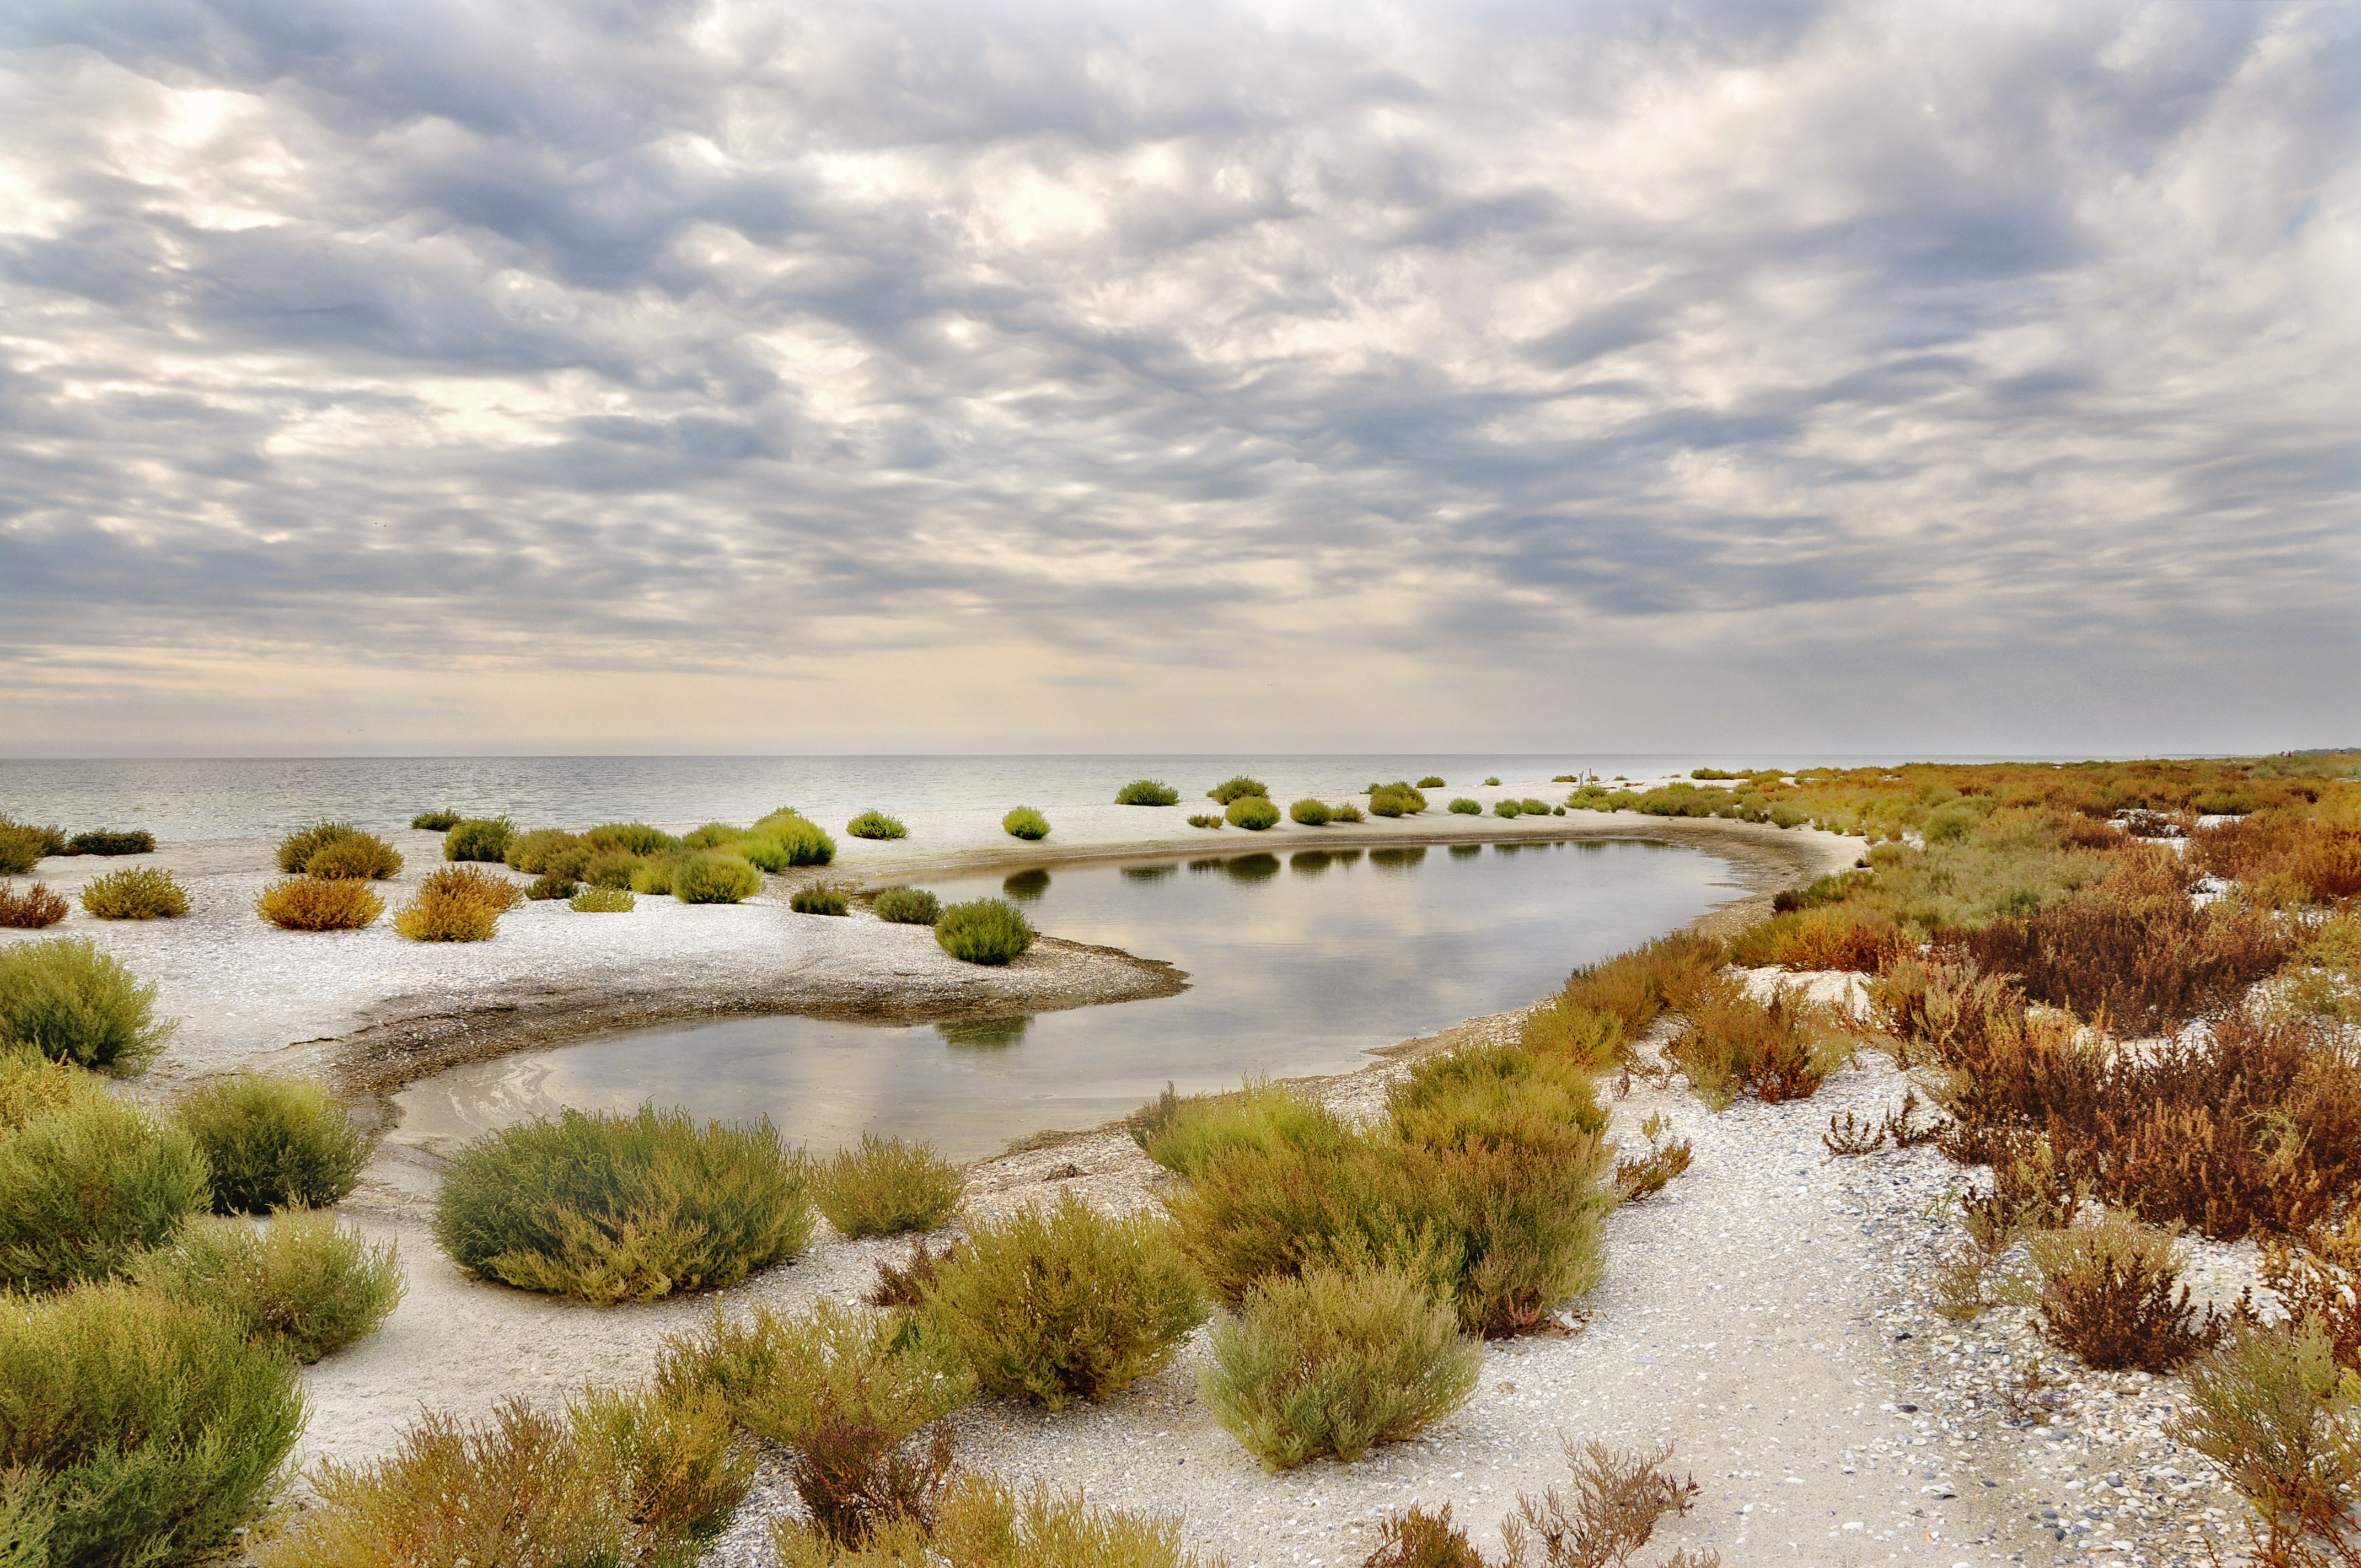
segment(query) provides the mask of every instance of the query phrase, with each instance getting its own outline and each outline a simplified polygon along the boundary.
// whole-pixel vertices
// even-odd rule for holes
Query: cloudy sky
[[[2350,5],[1483,5],[626,4],[623,0],[33,0],[0,10],[0,754],[1480,748],[2089,753],[2361,744],[2361,13]]]

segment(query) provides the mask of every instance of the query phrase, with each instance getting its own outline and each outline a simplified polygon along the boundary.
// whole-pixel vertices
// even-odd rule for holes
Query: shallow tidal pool
[[[952,1159],[975,1159],[1031,1131],[1093,1126],[1133,1110],[1171,1082],[1183,1092],[1235,1087],[1247,1076],[1289,1077],[1353,1071],[1370,1049],[1539,999],[1573,970],[1683,925],[1736,893],[1725,862],[1696,850],[1633,840],[1577,840],[1167,858],[919,880],[947,904],[993,894],[1016,899],[1044,934],[1119,948],[1187,970],[1190,989],[1176,996],[989,1020],[909,1027],[778,1015],[631,1033],[464,1065],[401,1091],[398,1139],[446,1152],[489,1129],[570,1106],[587,1111],[683,1106],[698,1116],[747,1121],[767,1114],[787,1140],[828,1151],[873,1132],[928,1140]]]

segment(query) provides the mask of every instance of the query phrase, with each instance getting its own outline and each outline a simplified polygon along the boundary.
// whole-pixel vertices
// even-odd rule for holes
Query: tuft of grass
[[[671,879],[673,895],[685,904],[737,904],[761,891],[761,874],[752,864],[732,854],[707,851],[686,855],[674,864]]]
[[[961,1207],[965,1185],[959,1168],[937,1154],[929,1143],[909,1144],[898,1137],[884,1138],[865,1133],[858,1146],[816,1163],[809,1176],[814,1201],[833,1227],[848,1239],[935,1230],[949,1223]]]
[[[894,923],[934,925],[941,913],[941,903],[932,892],[901,886],[882,889],[872,900],[873,908],[880,919]]]
[[[1169,806],[1178,803],[1180,796],[1178,790],[1158,780],[1144,778],[1129,782],[1117,793],[1115,803],[1119,805],[1151,806]]]
[[[0,1191],[8,1195],[0,1211],[0,1288],[42,1290],[124,1273],[139,1254],[170,1241],[188,1218],[210,1208],[212,1193],[204,1156],[184,1130],[157,1122],[133,1103],[109,1093],[96,1078],[75,1069],[20,1058],[0,1062]]]
[[[1375,1444],[1402,1441],[1452,1413],[1473,1393],[1482,1369],[1482,1343],[1462,1333],[1451,1305],[1434,1300],[1424,1281],[1398,1269],[1317,1270],[1260,1283],[1250,1292],[1237,1319],[1215,1328],[1210,1364],[1200,1377],[1201,1397],[1214,1418],[1270,1471],[1287,1470],[1324,1453],[1351,1464]]]
[[[539,875],[556,871],[562,874],[566,868],[555,863],[574,850],[588,849],[588,842],[578,836],[558,828],[542,828],[516,835],[510,839],[502,859],[511,869],[528,875]]]
[[[181,917],[188,909],[188,894],[170,872],[154,866],[118,871],[93,879],[84,885],[80,895],[84,911],[95,918],[112,920],[140,920]]]
[[[412,829],[438,832],[445,832],[462,820],[461,815],[447,809],[435,809],[420,813],[412,819],[411,826]]]
[[[1343,1124],[1315,1100],[1284,1085],[1251,1081],[1238,1091],[1215,1095],[1179,1096],[1169,1082],[1160,1098],[1126,1119],[1132,1138],[1155,1163],[1184,1178],[1194,1174],[1217,1155],[1234,1148],[1267,1150],[1283,1146],[1333,1152],[1343,1147],[1348,1137]]]
[[[322,880],[307,877],[290,877],[266,885],[255,901],[258,917],[282,929],[317,932],[363,929],[384,913],[384,901],[362,880]]]
[[[106,830],[101,829],[74,834],[66,843],[63,852],[68,855],[88,855],[109,857],[153,853],[156,842],[151,833],[145,830]]]
[[[825,916],[841,916],[849,914],[850,899],[847,891],[842,887],[828,884],[818,884],[796,890],[790,896],[790,908],[797,913]]]
[[[580,913],[629,913],[636,908],[636,894],[627,889],[587,887],[576,892],[568,898],[568,908]]]
[[[1099,1215],[1065,1190],[1051,1213],[1032,1207],[974,1227],[940,1268],[921,1321],[960,1352],[986,1390],[1060,1409],[1071,1398],[1100,1400],[1168,1365],[1208,1311],[1198,1287],[1163,1221],[1142,1212],[1119,1219]]]
[[[581,838],[595,850],[624,850],[640,856],[652,856],[677,851],[682,848],[681,841],[648,824],[638,822],[601,824],[588,830]]]
[[[1716,975],[1695,986],[1685,1003],[1683,1024],[1664,1054],[1682,1069],[1698,1097],[1716,1111],[1726,1108],[1742,1093],[1752,1093],[1768,1104],[1811,1096],[1832,1070],[1848,1059],[1852,1044],[1828,1006],[1811,1002],[1799,986],[1776,985],[1768,1000],[1758,1000],[1741,980]]]
[[[1242,795],[1229,803],[1224,815],[1226,821],[1247,830],[1259,832],[1278,824],[1282,819],[1279,811],[1267,797],[1260,795]]]
[[[1223,817],[1216,815],[1199,814],[1191,816],[1186,819],[1191,828],[1219,829],[1224,825]]]
[[[265,1212],[280,1208],[326,1206],[341,1201],[354,1190],[371,1150],[343,1104],[317,1080],[241,1072],[212,1080],[185,1093],[175,1105],[174,1118],[203,1151],[212,1177],[214,1211],[218,1213]]]
[[[503,817],[462,819],[446,830],[443,850],[444,860],[453,862],[500,862],[504,861],[514,829],[511,820]]]
[[[357,833],[314,851],[303,869],[306,874],[317,879],[373,881],[388,879],[401,871],[404,859],[381,839],[373,834]]]
[[[1028,841],[1037,841],[1048,836],[1049,828],[1046,818],[1038,811],[1028,806],[1020,806],[1008,812],[1003,818],[1004,830],[1011,835]]]
[[[489,939],[495,933],[498,916],[525,902],[524,891],[506,878],[472,865],[442,867],[423,879],[415,896],[394,914],[393,922],[397,933],[413,941],[467,941]]]
[[[0,1052],[28,1051],[54,1060],[119,1075],[140,1072],[178,1029],[177,1022],[154,1019],[155,986],[138,982],[129,970],[87,939],[55,938],[0,948]]]
[[[2361,1553],[2361,1537],[2350,1512],[2361,1499],[2361,1376],[2337,1364],[2328,1336],[2314,1324],[2298,1321],[2271,1327],[2242,1321],[2221,1346],[2185,1367],[2187,1396],[2167,1433],[2209,1459],[2253,1508],[2256,1518],[2247,1525],[2257,1562],[2296,1568],[2353,1563]]]
[[[249,1342],[220,1311],[118,1284],[84,1287],[44,1301],[13,1301],[0,1319],[0,1476],[36,1475],[49,1510],[46,1562],[56,1565],[178,1563],[212,1552],[271,1498],[305,1419],[304,1402],[290,1362],[271,1345]]]
[[[37,883],[21,894],[12,883],[0,883],[0,928],[38,929],[63,921],[71,907],[66,900],[44,884]]]
[[[1480,803],[1471,798],[1463,796],[1454,798],[1449,804],[1447,808],[1452,814],[1471,815],[1482,815],[1483,807]]]
[[[1431,789],[1439,789],[1446,787],[1445,782],[1442,777],[1430,774],[1419,780],[1415,787],[1421,790]]]
[[[227,1315],[246,1335],[273,1341],[297,1362],[309,1364],[381,1328],[403,1295],[404,1287],[393,1244],[372,1247],[357,1231],[339,1229],[333,1215],[296,1210],[275,1218],[265,1228],[239,1219],[213,1219],[185,1228],[172,1246],[142,1255],[131,1269],[137,1283],[175,1300],[211,1306]]]
[[[445,1172],[434,1224],[437,1241],[463,1271],[527,1289],[574,1295],[601,1305],[735,1283],[753,1270],[800,1254],[808,1245],[813,1223],[800,1160],[784,1149],[767,1118],[751,1128],[710,1123],[700,1131],[686,1112],[659,1113],[645,1106],[632,1117],[576,1113],[511,1126],[468,1147]]]
[[[1268,787],[1260,782],[1246,775],[1240,774],[1222,783],[1206,792],[1206,797],[1226,807],[1238,799],[1248,796],[1268,797]]]
[[[2147,1226],[2119,1210],[2108,1210],[2102,1217],[2058,1230],[2036,1232],[2027,1242],[2040,1281],[2039,1312],[2044,1333],[2055,1343],[2102,1371],[2137,1367],[2150,1373],[2166,1373],[2218,1343],[2225,1331],[2225,1321],[2212,1308],[2200,1319],[2186,1285],[2172,1295],[2186,1260],[2177,1229]]]
[[[1337,823],[1358,823],[1364,819],[1361,808],[1349,802],[1335,805],[1332,809],[1332,821]]]
[[[313,855],[332,845],[357,835],[360,830],[352,823],[335,820],[323,820],[307,827],[291,831],[282,838],[276,849],[276,860],[280,872],[291,874],[304,874]]]
[[[1334,813],[1329,806],[1316,798],[1307,797],[1293,802],[1288,810],[1291,819],[1300,824],[1315,827],[1327,825],[1333,820]]]
[[[1030,948],[1037,935],[1021,911],[1005,899],[983,898],[942,908],[933,928],[939,946],[953,958],[968,962],[990,965],[1005,964]]]
[[[899,819],[874,810],[868,810],[851,819],[845,829],[853,837],[875,840],[900,839],[907,837],[907,828]]]

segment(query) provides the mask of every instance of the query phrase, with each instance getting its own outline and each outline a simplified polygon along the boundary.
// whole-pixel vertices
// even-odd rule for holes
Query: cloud
[[[598,749],[597,683],[666,681],[732,696],[633,714],[634,744],[748,750],[952,744],[1825,744],[1938,751],[2260,747],[2360,738],[2357,485],[2360,33],[2346,12],[2301,4],[1996,12],[1865,5],[1402,7],[279,5],[104,0],[19,9],[0,38],[0,750],[291,749],[345,730],[338,706],[384,705],[398,744]],[[526,724],[501,691],[566,691]]]

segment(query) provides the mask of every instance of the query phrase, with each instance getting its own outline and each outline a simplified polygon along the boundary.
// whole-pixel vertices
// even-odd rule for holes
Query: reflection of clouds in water
[[[1007,897],[1021,902],[1038,901],[1051,886],[1051,876],[1046,869],[1035,868],[1012,873],[1003,880],[1002,888]]]
[[[934,1026],[945,1045],[967,1047],[1001,1047],[1014,1046],[1022,1042],[1033,1021],[1031,1014],[1016,1016],[939,1022]]]

